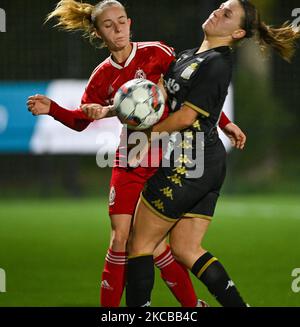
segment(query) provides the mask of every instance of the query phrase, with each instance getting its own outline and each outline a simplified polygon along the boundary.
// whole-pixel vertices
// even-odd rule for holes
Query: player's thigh
[[[185,218],[180,220],[170,232],[170,243],[171,249],[173,254],[176,259],[184,264],[190,269],[200,256],[206,252],[202,247],[202,242],[205,235],[210,225],[210,221],[208,220],[196,218]]]
[[[146,181],[147,176],[145,175],[139,174],[137,169],[133,169],[129,170],[122,168],[114,168],[112,174],[110,185],[109,206],[109,215],[133,215],[141,192],[143,188]]]
[[[162,241],[167,235],[169,231],[175,223],[167,221],[162,219],[158,216],[151,210],[140,200],[137,207],[129,244],[129,255],[134,256],[144,254],[153,254],[155,249]]]

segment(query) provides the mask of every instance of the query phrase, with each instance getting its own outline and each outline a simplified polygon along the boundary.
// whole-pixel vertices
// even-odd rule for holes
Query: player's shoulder
[[[108,57],[97,66],[93,71],[89,79],[89,83],[92,81],[96,81],[101,77],[102,79],[105,73],[105,72],[109,71],[111,67],[111,65],[109,57]]]
[[[223,64],[226,62],[231,61],[232,57],[232,52],[231,48],[226,46],[222,46],[214,49],[208,53],[208,55],[206,59],[208,61],[212,61],[215,63]]]
[[[223,46],[225,47],[220,47],[213,49],[210,50],[212,51],[208,51],[207,55],[206,55],[203,63],[209,75],[216,78],[217,76],[223,79],[230,78],[232,73],[232,50],[228,47]]]
[[[93,87],[93,85],[98,85],[98,86],[102,84],[101,81],[105,80],[105,75],[106,77],[109,73],[110,68],[111,66],[110,62],[109,57],[108,57],[97,66],[93,71],[88,81],[87,86],[87,87]]]
[[[161,41],[149,41],[145,42],[137,42],[137,49],[140,53],[142,51],[149,52],[153,52],[157,53],[157,52],[161,53],[166,54],[169,56],[174,56],[174,48],[170,46]]]
[[[98,65],[93,71],[91,75],[91,77],[102,73],[103,71],[108,69],[111,66],[109,57],[107,58]]]

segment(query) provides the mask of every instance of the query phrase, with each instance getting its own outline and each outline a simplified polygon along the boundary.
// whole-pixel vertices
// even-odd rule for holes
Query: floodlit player
[[[184,51],[170,68],[164,78],[169,98],[169,103],[176,103],[171,109],[175,113],[153,127],[153,132],[168,132],[181,131],[180,135],[189,137],[188,142],[177,145],[181,147],[192,146],[194,154],[196,150],[195,143],[199,124],[205,133],[204,162],[204,174],[198,178],[190,178],[192,171],[186,163],[189,157],[181,161],[182,165],[177,168],[174,164],[176,158],[174,152],[170,159],[170,167],[160,167],[157,171],[147,182],[136,211],[131,239],[129,243],[128,278],[126,296],[127,306],[148,306],[151,302],[151,292],[153,285],[153,250],[170,231],[170,244],[173,253],[178,260],[186,265],[198,279],[202,281],[223,307],[243,307],[247,306],[229,275],[216,257],[200,246],[210,224],[225,175],[225,167],[226,153],[215,127],[226,96],[232,73],[232,46],[243,39],[257,36],[258,41],[263,48],[270,47],[277,51],[281,57],[289,62],[295,49],[295,40],[300,36],[290,25],[284,25],[279,28],[272,28],[261,21],[258,11],[249,1],[229,0],[212,13],[202,26],[206,37],[199,48]],[[177,84],[176,90],[171,86]],[[191,74],[191,66],[194,70]]]
[[[161,74],[165,74],[169,66],[174,60],[173,49],[159,42],[130,42],[130,30],[131,22],[122,4],[114,0],[101,1],[96,6],[71,0],[62,0],[48,18],[58,17],[59,21],[58,26],[68,31],[81,30],[91,39],[101,41],[103,45],[108,47],[112,55],[102,62],[94,71],[91,76],[82,99],[82,107],[74,111],[65,109],[45,96],[39,95],[28,97],[28,108],[35,115],[48,114],[68,127],[78,131],[84,130],[93,120],[112,115],[111,108],[113,96],[120,86],[127,81],[136,78],[146,78],[155,83],[159,81]],[[156,168],[145,168],[139,167],[132,169],[120,167],[120,150],[116,154],[115,166],[112,171],[111,186],[109,201],[109,212],[112,230],[110,246],[106,257],[101,286],[101,306],[106,307],[118,307],[122,296],[126,278],[127,258],[126,247],[133,215],[140,194],[147,179],[155,173]],[[197,299],[188,272],[185,267],[174,259],[168,245],[164,240],[155,251],[155,264],[160,270],[163,279],[182,306],[188,307],[197,306]],[[245,136],[239,128],[228,120],[226,116],[222,114],[220,126],[237,148],[242,148],[245,142]],[[168,115],[166,110],[164,118]],[[199,302],[200,306],[205,304]]]

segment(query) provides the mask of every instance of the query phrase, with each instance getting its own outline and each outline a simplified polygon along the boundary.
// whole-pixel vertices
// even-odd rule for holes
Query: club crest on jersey
[[[195,62],[190,65],[186,68],[184,70],[181,75],[182,78],[186,80],[189,80],[194,72],[196,71],[200,64],[203,60],[203,58],[201,61],[197,60],[197,62]]]
[[[116,192],[114,187],[112,186],[110,190],[109,199],[109,206],[113,206],[115,204]]]
[[[135,77],[133,78],[138,79],[147,79],[147,75],[146,74],[142,69],[138,69],[135,74]]]

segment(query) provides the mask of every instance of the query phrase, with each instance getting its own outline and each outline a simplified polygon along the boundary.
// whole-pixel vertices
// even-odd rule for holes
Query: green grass
[[[110,222],[107,215],[106,200],[87,200],[13,201],[0,202],[0,268],[6,269],[7,293],[0,293],[0,306],[98,306],[100,278],[103,262],[110,236]],[[205,240],[205,245],[224,265],[239,288],[244,298],[253,306],[300,306],[300,293],[296,294],[291,291],[292,280],[291,273],[294,268],[300,267],[300,204],[298,198],[262,196],[255,197],[224,197],[220,199],[215,218]],[[154,306],[179,306],[157,274],[152,300]],[[207,301],[213,306],[217,306],[215,301],[193,276],[193,281],[199,296]]]

